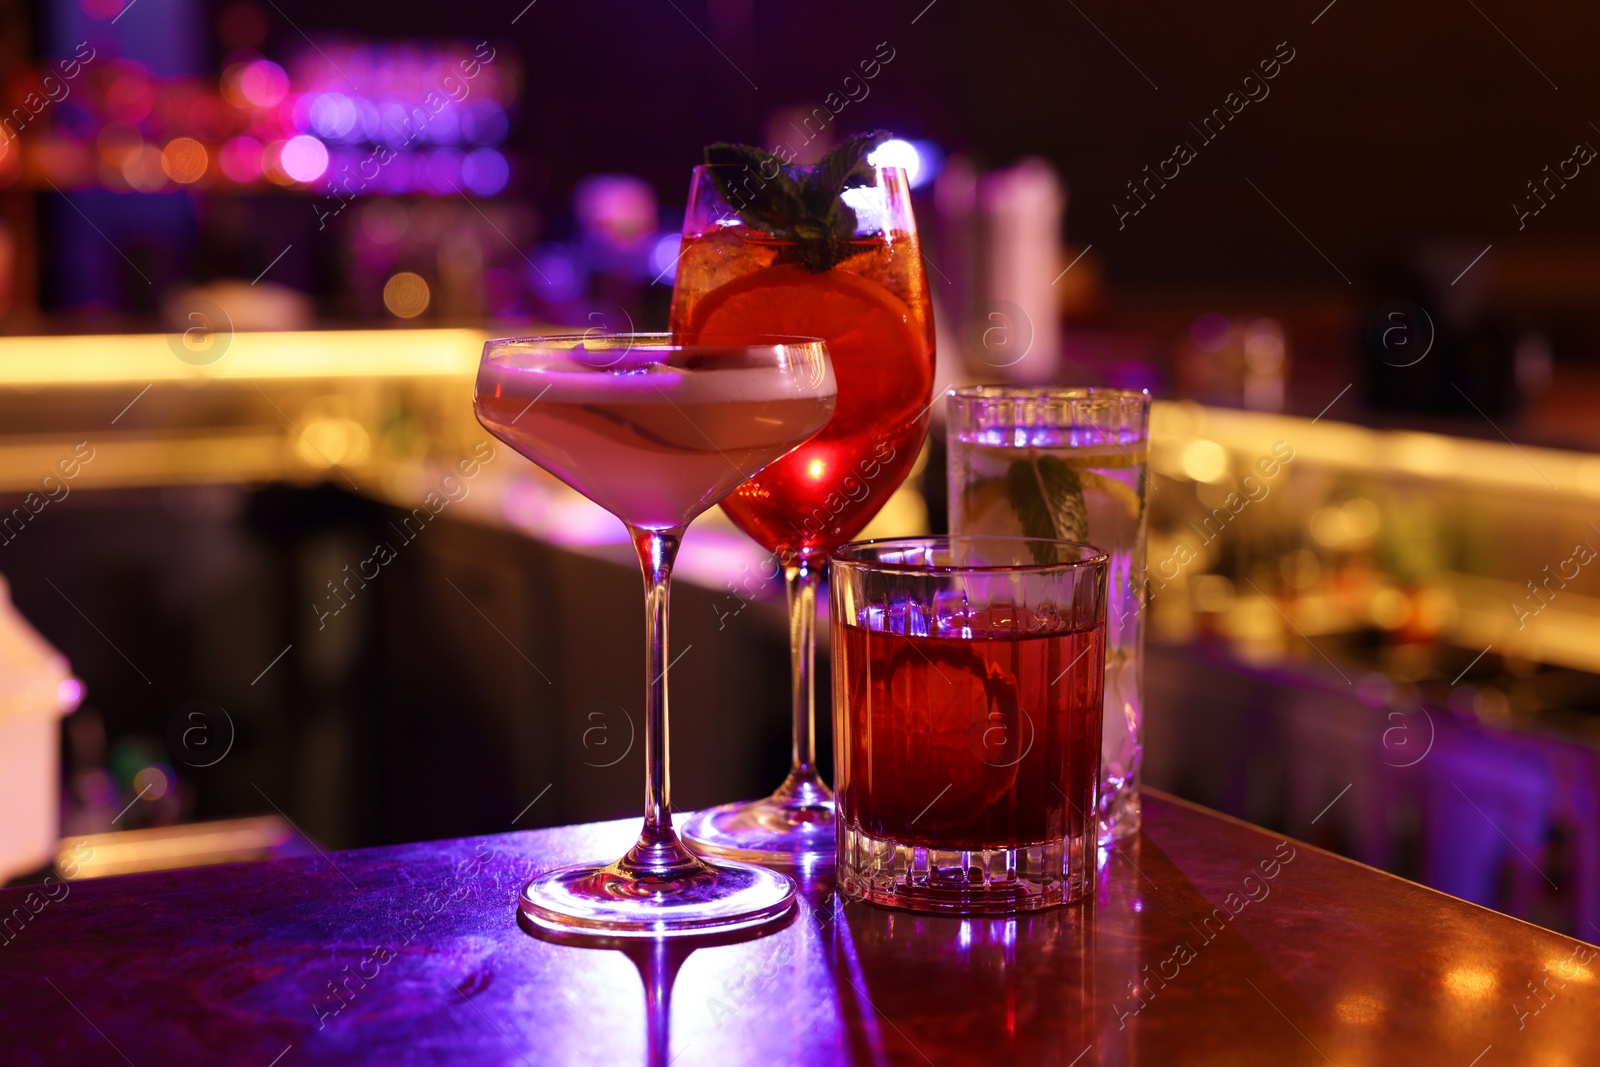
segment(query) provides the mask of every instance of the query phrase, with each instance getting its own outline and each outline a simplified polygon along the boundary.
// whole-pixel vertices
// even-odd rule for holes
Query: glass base
[[[755,801],[733,803],[695,813],[683,825],[680,836],[697,852],[756,863],[810,865],[832,861],[836,853],[835,807],[831,792],[817,780],[789,780],[774,795]]]
[[[623,869],[621,861],[612,864],[561,868],[531,880],[521,891],[519,907],[526,919],[547,930],[612,937],[650,937],[703,934],[747,929],[783,918],[795,904],[796,884],[784,874],[740,863],[700,863],[659,876]]]
[[[845,897],[912,911],[970,915],[996,915],[1038,910],[1079,901],[1092,893],[1096,879],[1096,845],[1090,833],[1021,847],[965,850],[929,849],[867,834],[856,827],[843,826],[840,835],[836,884]]]

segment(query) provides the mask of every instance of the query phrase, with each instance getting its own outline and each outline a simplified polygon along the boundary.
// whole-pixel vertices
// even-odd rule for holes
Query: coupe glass
[[[818,587],[828,552],[860,533],[909,474],[926,436],[934,384],[934,327],[906,178],[899,167],[871,168],[867,184],[845,191],[842,198],[855,214],[856,228],[821,271],[801,257],[806,250],[763,231],[745,198],[774,179],[756,169],[721,165],[694,168],[674,286],[670,328],[685,343],[719,331],[755,331],[825,338],[838,382],[838,404],[832,420],[821,433],[738,488],[722,504],[731,520],[773,555],[772,569],[785,575],[790,617],[793,744],[789,775],[773,795],[762,800],[732,804],[699,813],[685,824],[684,837],[700,851],[768,863],[831,860],[835,846],[833,796],[815,768],[814,631]],[[803,182],[811,168],[790,165],[785,174]]]
[[[668,601],[671,567],[688,523],[743,482],[824,427],[835,407],[836,387],[826,347],[819,339],[727,335],[679,345],[665,335],[591,335],[511,338],[486,343],[474,391],[477,418],[492,434],[620,519],[627,526],[643,570],[646,597],[645,718],[646,809],[641,837],[623,857],[611,864],[567,867],[536,877],[522,890],[520,907],[530,921],[551,929],[648,936],[734,930],[773,920],[791,909],[796,887],[781,873],[735,862],[707,863],[686,850],[673,829],[669,796],[667,719]]]

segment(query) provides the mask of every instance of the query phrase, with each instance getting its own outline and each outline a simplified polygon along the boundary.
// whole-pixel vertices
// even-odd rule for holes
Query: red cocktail
[[[685,825],[685,838],[704,851],[768,862],[832,855],[835,840],[832,795],[814,769],[812,650],[816,590],[828,551],[861,532],[908,475],[925,439],[934,384],[934,325],[904,172],[872,166],[865,161],[882,134],[853,138],[813,167],[790,166],[757,149],[720,145],[707,149],[708,165],[695,168],[674,289],[670,327],[685,343],[713,334],[764,333],[826,339],[838,385],[837,408],[824,431],[735,490],[722,504],[732,521],[771,553],[787,578],[791,618],[794,743],[790,775],[771,798],[706,811]]]

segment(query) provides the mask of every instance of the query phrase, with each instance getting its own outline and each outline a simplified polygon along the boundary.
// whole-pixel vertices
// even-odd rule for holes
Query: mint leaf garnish
[[[753,146],[722,143],[705,146],[705,160],[721,197],[748,227],[793,244],[780,253],[779,262],[800,262],[814,273],[824,272],[860,250],[852,241],[858,221],[854,211],[841,199],[843,191],[871,183],[873,171],[865,158],[891,135],[885,130],[851,136],[809,169],[786,165],[764,150]]]
[[[1020,521],[1024,536],[1085,542],[1088,538],[1087,512],[1080,476],[1069,464],[1056,457],[1044,456],[1014,461],[1009,465],[1005,479],[1008,498]],[[1054,557],[1047,546],[1029,545],[1036,562],[1047,562]]]

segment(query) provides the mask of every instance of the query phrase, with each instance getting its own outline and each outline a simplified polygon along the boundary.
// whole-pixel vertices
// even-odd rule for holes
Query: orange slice
[[[932,361],[919,324],[906,303],[875,282],[837,270],[814,274],[799,264],[782,264],[763,268],[718,287],[701,300],[681,338],[688,344],[707,334],[771,334],[820,337],[827,341],[838,386],[838,406],[826,434],[836,435],[897,415],[899,406],[914,410],[926,404],[932,384]]]

